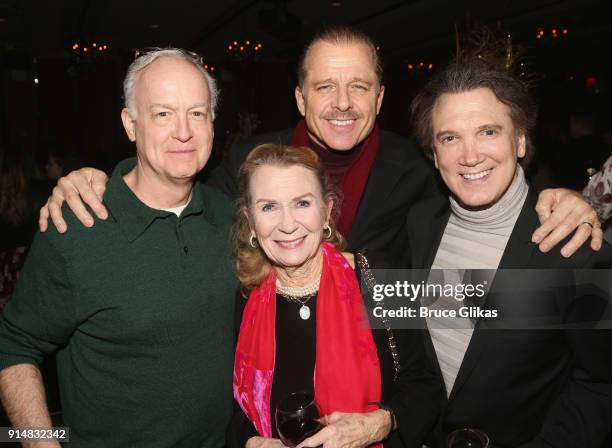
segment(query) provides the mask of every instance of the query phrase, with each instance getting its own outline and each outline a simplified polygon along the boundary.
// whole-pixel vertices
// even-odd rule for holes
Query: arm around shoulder
[[[82,224],[88,227],[93,226],[93,218],[86,209],[85,204],[89,205],[94,212],[100,219],[108,218],[108,212],[102,203],[102,199],[109,178],[103,171],[87,167],[71,172],[58,180],[58,184],[54,189],[46,204],[41,208],[39,218],[39,227],[42,232],[47,231],[49,218],[60,233],[64,233],[67,229],[67,225],[62,215],[62,206],[65,201]]]

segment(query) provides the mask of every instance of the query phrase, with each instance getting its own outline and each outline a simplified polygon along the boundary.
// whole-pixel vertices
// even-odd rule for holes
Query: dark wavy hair
[[[416,96],[412,102],[410,111],[413,134],[426,152],[428,157],[433,158],[434,144],[433,138],[432,113],[439,98],[445,94],[462,93],[481,88],[489,88],[499,101],[508,106],[514,127],[526,136],[526,154],[521,163],[526,166],[533,155],[534,149],[531,134],[536,125],[538,113],[537,105],[530,92],[533,81],[518,72],[525,66],[512,54],[513,50],[506,41],[494,38],[491,33],[480,31],[477,35],[470,38],[468,48],[458,55],[456,59],[441,71],[435,74],[432,78]]]

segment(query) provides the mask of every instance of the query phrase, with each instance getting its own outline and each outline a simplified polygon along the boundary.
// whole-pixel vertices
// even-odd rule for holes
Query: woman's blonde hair
[[[235,218],[232,230],[232,249],[236,265],[237,275],[243,289],[249,290],[259,285],[269,271],[271,266],[269,260],[258,244],[255,248],[250,245],[251,230],[247,215],[252,198],[249,189],[251,179],[257,169],[263,166],[278,166],[283,167],[300,166],[305,168],[313,173],[319,184],[325,204],[334,201],[329,223],[331,235],[325,240],[340,250],[346,246],[345,240],[337,230],[335,224],[339,209],[337,196],[331,189],[321,161],[315,152],[306,147],[296,147],[274,144],[265,144],[256,147],[249,154],[241,166],[239,173],[239,195],[236,202]]]

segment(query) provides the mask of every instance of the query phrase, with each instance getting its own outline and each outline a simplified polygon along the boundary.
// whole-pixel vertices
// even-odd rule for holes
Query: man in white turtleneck
[[[432,122],[435,139],[435,163],[443,179],[453,194],[450,199],[451,213],[431,269],[457,270],[462,269],[497,269],[517,219],[527,196],[528,186],[522,169],[516,160],[525,156],[525,136],[516,138],[518,131],[514,126],[507,107],[496,98],[494,93],[488,88],[480,88],[466,92],[443,95],[438,99],[432,112]],[[468,318],[457,317],[452,320],[462,319],[465,323],[457,328],[442,328],[443,324],[429,319],[430,331],[448,394],[451,391],[473,331],[473,322]],[[444,298],[449,307],[464,305],[453,298]],[[461,279],[447,279],[460,284]]]
[[[600,296],[591,292],[578,296],[573,288],[543,287],[542,280],[549,275],[555,280],[573,278],[572,269],[604,269],[607,276],[612,265],[612,252],[607,244],[598,253],[583,247],[571,260],[554,253],[544,254],[535,249],[529,234],[537,225],[537,217],[533,210],[535,195],[531,192],[519,161],[529,156],[531,149],[529,134],[536,122],[536,106],[523,82],[504,69],[477,58],[458,61],[433,77],[413,102],[412,113],[421,145],[429,150],[438,171],[450,193],[449,201],[430,200],[416,206],[408,215],[408,232],[413,267],[431,269],[429,282],[434,284],[442,272],[445,285],[467,284],[463,269],[488,270],[485,274],[491,289],[480,308],[520,317],[525,323],[548,319],[557,325],[550,329],[528,327],[499,329],[504,319],[493,322],[496,330],[491,330],[490,323],[466,317],[437,317],[459,315],[458,309],[467,305],[459,296],[434,298],[422,305],[446,312],[430,313],[426,320],[431,336],[432,355],[437,359],[447,398],[438,427],[432,437],[431,446],[445,446],[445,435],[456,429],[474,427],[485,432],[494,446],[565,448],[606,446],[606,438],[612,430],[612,332],[604,323],[597,328],[590,326],[610,314],[609,291]],[[564,325],[577,323],[583,327],[568,329]],[[503,268],[520,268],[515,270],[500,272]]]

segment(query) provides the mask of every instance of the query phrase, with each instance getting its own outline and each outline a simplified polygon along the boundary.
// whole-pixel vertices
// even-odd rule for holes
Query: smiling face
[[[445,183],[455,198],[467,209],[478,210],[489,208],[501,198],[513,181],[517,165],[517,159],[525,156],[525,135],[515,128],[511,118],[509,108],[498,100],[489,88],[479,88],[465,92],[440,95],[432,111],[432,121],[435,163]]]
[[[137,120],[132,120],[127,109],[122,110],[122,120],[130,141],[136,141],[137,148],[138,168],[142,177],[165,183],[191,181],[207,162],[211,151],[213,135],[213,127],[208,84],[204,77],[191,63],[174,57],[160,57],[143,70],[136,82],[134,96]]]
[[[333,44],[320,40],[312,46],[306,59],[304,85],[296,88],[295,92],[298,109],[306,121],[309,137],[319,145],[336,150],[349,150],[359,144],[369,135],[373,128],[382,103],[384,88],[380,86],[376,73],[376,68],[369,47],[362,43]]]
[[[320,256],[320,249],[323,238],[323,229],[329,222],[332,204],[325,202],[318,180],[313,172],[299,165],[289,166],[266,165],[256,169],[250,180],[249,189],[251,201],[249,205],[248,216],[251,229],[255,235],[260,246],[273,266],[280,268],[300,269],[306,272],[316,272],[316,264]]]

